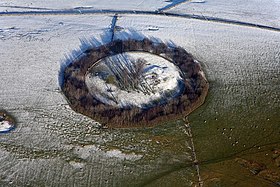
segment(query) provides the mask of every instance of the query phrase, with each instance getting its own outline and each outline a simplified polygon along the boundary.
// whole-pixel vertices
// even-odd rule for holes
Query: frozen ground
[[[193,149],[187,132],[181,121],[146,129],[119,129],[111,130],[101,129],[99,124],[86,117],[72,111],[60,91],[58,78],[61,62],[65,61],[64,57],[70,54],[80,46],[80,39],[90,40],[94,38],[102,43],[110,41],[110,31],[113,14],[105,13],[101,15],[25,15],[1,16],[0,23],[0,107],[6,110],[17,118],[17,128],[12,132],[0,135],[0,186],[148,186],[190,186],[197,183],[197,172],[193,166]],[[158,15],[119,14],[116,25],[123,29],[115,33],[114,38],[120,38],[149,36],[182,46],[202,63],[210,84],[210,91],[205,104],[189,117],[200,168],[206,184],[213,174],[215,184],[226,186],[234,185],[245,186],[253,185],[272,186],[273,184],[244,171],[234,164],[223,164],[236,156],[249,155],[253,159],[257,158],[256,153],[263,156],[267,160],[271,159],[269,150],[279,147],[280,75],[280,34],[276,31],[236,25]],[[84,3],[65,6],[62,1],[47,5],[35,4],[40,8],[54,8],[55,3],[60,8],[87,6],[93,5]],[[3,11],[9,8],[4,6],[32,6],[24,1],[0,1]],[[98,1],[100,5],[113,9],[134,9],[130,3],[120,3],[113,7],[103,1]],[[162,4],[149,3],[142,8],[147,10],[163,8]],[[278,1],[272,1],[268,4],[262,3],[263,7],[277,5]],[[270,16],[279,15],[279,10],[267,12]],[[254,9],[247,8],[248,12],[252,11],[252,17],[257,16]],[[233,14],[228,9],[224,9],[229,17]],[[262,24],[271,25],[260,17]],[[12,10],[26,11],[26,9],[13,8]],[[189,5],[184,3],[173,8]],[[240,1],[240,3],[246,5],[248,1]],[[277,19],[271,19],[272,23],[277,23]],[[261,3],[253,2],[252,7]],[[246,22],[252,19],[245,16]],[[226,4],[221,2],[216,7]]]
[[[47,0],[49,1],[41,0],[22,1],[20,0],[4,0],[0,2],[0,10],[4,12],[7,11],[17,11],[40,10],[48,10],[71,9],[91,9],[95,10],[106,9],[132,10],[149,10],[154,11],[171,3],[166,2],[163,0],[157,0],[156,2],[153,0],[139,0],[141,1],[136,0],[132,1],[122,0],[113,0],[115,1],[107,0],[101,0],[103,1],[97,0],[60,0],[61,1],[53,0]]]
[[[1,164],[1,185],[23,186],[22,184],[56,186],[81,185],[106,186],[121,186],[140,185],[171,171],[178,166],[191,163],[191,156],[188,145],[188,141],[181,138],[185,136],[183,127],[175,123],[161,130],[160,128],[152,130],[142,129],[130,131],[120,130],[103,130],[93,121],[72,111],[69,107],[59,88],[58,77],[61,62],[65,60],[65,55],[69,54],[80,45],[80,39],[85,37],[89,39],[94,36],[102,42],[104,32],[109,32],[112,16],[66,16],[33,17],[27,16],[5,17],[1,23],[1,28],[5,29],[1,34],[1,70],[1,106],[17,118],[17,128],[9,134],[1,134]],[[188,173],[183,180],[189,182],[192,177],[192,168],[187,168],[182,170]],[[179,130],[172,131],[161,134],[168,128]],[[165,165],[167,157],[169,165]],[[173,142],[178,142],[174,147]],[[166,147],[164,152],[162,146]]]
[[[280,28],[280,0],[246,0],[248,1],[240,0],[232,0],[228,1],[220,0],[191,0],[188,2],[180,5],[168,11],[174,13],[178,14],[182,14],[186,13],[191,14],[205,16],[205,19],[207,19],[207,16],[212,17],[216,17],[228,19],[248,22],[257,24],[261,24]]]

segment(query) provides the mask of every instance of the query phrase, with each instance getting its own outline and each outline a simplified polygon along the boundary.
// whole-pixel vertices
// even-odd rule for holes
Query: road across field
[[[79,15],[86,14],[84,15],[91,14],[125,14],[146,15],[151,15],[164,16],[177,17],[190,19],[194,19],[213,22],[217,22],[221,23],[238,25],[240,26],[253,27],[257,28],[270,30],[275,31],[280,31],[280,28],[276,27],[274,27],[258,24],[246,22],[244,22],[236,20],[226,19],[215,17],[205,16],[201,15],[187,14],[177,14],[159,11],[150,11],[128,10],[115,10],[111,9],[97,10],[72,9],[66,9],[64,10],[53,10],[39,11],[11,12],[0,12],[0,16],[13,16],[28,15],[32,16],[37,15]]]

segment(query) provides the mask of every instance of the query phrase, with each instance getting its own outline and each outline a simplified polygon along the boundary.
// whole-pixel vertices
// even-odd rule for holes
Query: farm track
[[[198,181],[197,185],[200,187],[204,186],[203,185],[203,181],[201,176],[200,173],[199,163],[195,149],[193,138],[193,136],[190,124],[188,120],[188,117],[186,116],[184,121],[185,123],[184,125],[186,130],[186,134],[190,140],[191,144],[193,159],[193,163],[197,173],[197,177]]]
[[[235,20],[207,16],[191,14],[177,14],[158,11],[151,11],[129,10],[118,10],[106,9],[96,10],[74,9],[62,9],[64,10],[59,10],[33,11],[29,11],[21,12],[17,11],[11,12],[0,12],[0,16],[27,16],[54,15],[81,15],[102,14],[117,14],[119,15],[124,14],[145,15],[165,16],[170,17],[174,17],[199,20],[211,22],[215,22],[227,24],[231,24],[241,26],[250,27],[268,30],[280,32],[280,28],[276,27],[273,27],[265,25],[257,24]]]
[[[111,43],[114,39],[115,31],[116,24],[118,19],[118,15],[116,14],[115,14],[112,20],[110,31],[112,33],[111,38],[110,42],[111,40]]]

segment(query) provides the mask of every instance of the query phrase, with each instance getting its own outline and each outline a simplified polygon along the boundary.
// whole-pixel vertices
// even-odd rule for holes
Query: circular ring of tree
[[[70,106],[73,110],[89,117],[99,122],[103,125],[110,128],[119,127],[152,126],[181,118],[187,115],[203,104],[208,91],[209,85],[198,61],[182,47],[171,47],[164,43],[156,43],[146,38],[142,40],[127,39],[129,40],[116,40],[110,43],[84,51],[84,55],[67,66],[64,71],[62,90],[67,99]]]

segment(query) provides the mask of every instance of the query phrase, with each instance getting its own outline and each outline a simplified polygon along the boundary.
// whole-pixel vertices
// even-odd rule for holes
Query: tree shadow
[[[167,10],[178,5],[187,1],[189,0],[171,0],[171,2],[170,0],[171,4],[169,4],[162,8],[158,9],[159,12],[161,12],[165,10]]]
[[[130,28],[128,28],[128,29],[120,31],[115,33],[115,39],[124,40],[132,39],[139,40],[144,40],[142,39],[146,38],[148,37],[138,31],[134,29]]]
[[[100,46],[111,42],[111,32],[106,31],[98,37],[91,37],[87,38],[85,37],[78,39],[80,40],[80,44],[77,49],[72,50],[69,54],[65,54],[63,59],[60,62],[60,68],[58,72],[58,83],[60,88],[64,87],[63,86],[64,80],[64,72],[66,67],[67,67],[75,61],[76,61],[80,59],[85,55],[86,55],[88,50],[90,49],[97,48]],[[161,39],[154,37],[148,37],[143,34],[140,32],[131,28],[128,28],[128,29],[121,31],[115,33],[115,40],[127,40],[132,39],[141,41],[142,40],[146,38],[147,38],[156,43],[161,44],[159,43],[164,43]],[[173,48],[176,47],[175,43],[170,40],[165,42],[168,46]]]

